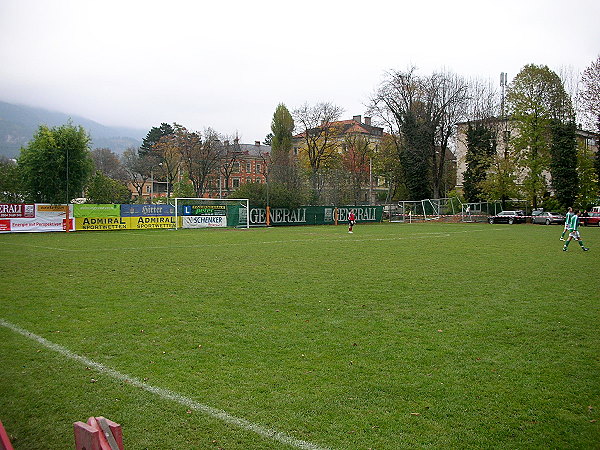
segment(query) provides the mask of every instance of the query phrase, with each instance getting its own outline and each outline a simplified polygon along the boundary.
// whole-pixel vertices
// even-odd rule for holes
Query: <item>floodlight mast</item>
[[[503,151],[504,153],[504,157],[506,158],[507,149],[509,136],[507,119],[505,109],[505,92],[507,85],[507,73],[501,72],[500,76],[501,96],[501,119],[503,127],[503,136],[502,136],[504,147]]]
[[[501,97],[501,116],[503,120],[505,117],[505,91],[507,84],[507,73],[503,72],[502,71],[500,75]]]

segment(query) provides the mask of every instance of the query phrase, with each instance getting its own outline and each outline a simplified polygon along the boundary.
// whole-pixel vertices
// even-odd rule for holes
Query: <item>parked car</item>
[[[532,222],[533,224],[533,219],[539,215],[544,213],[544,210],[541,208],[533,210],[531,214],[532,218]]]
[[[506,210],[508,211],[503,211],[496,215],[488,217],[488,221],[490,224],[501,223],[506,223],[510,224],[517,223],[524,223],[526,220],[523,211],[517,210]]]
[[[580,217],[580,220],[582,224],[586,226],[590,226],[594,225],[600,227],[600,212],[589,212],[587,217]]]
[[[565,224],[565,216],[559,213],[553,212],[542,212],[539,214],[534,215],[532,219],[532,223],[537,224],[543,224],[547,225],[554,224]]]

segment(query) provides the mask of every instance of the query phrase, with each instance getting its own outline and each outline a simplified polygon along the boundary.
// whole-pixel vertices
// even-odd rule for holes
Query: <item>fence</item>
[[[175,228],[182,227],[183,219],[196,218],[193,228],[235,226],[248,223],[252,226],[267,226],[316,225],[347,223],[349,211],[354,210],[357,223],[382,222],[383,206],[304,206],[292,209],[284,208],[272,208],[268,211],[264,208],[256,207],[242,208],[236,212],[236,218],[216,212],[217,204],[186,215],[181,211],[177,214],[173,205],[143,205],[85,204],[67,205],[19,204],[0,204],[0,232],[26,231],[30,232],[51,231],[66,231],[68,218],[70,231],[100,231]]]

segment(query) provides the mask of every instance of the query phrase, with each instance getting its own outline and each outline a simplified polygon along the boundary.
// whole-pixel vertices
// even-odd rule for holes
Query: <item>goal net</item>
[[[204,198],[175,198],[176,228],[197,228],[220,227],[249,228],[249,199],[226,199]]]
[[[425,220],[425,216],[424,212],[423,203],[420,201],[399,201],[395,206],[390,212],[390,222],[410,222],[421,221]]]

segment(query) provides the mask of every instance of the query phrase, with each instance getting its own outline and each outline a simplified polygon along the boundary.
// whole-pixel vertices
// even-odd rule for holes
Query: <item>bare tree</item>
[[[387,126],[391,133],[399,137],[396,141],[400,158],[404,160],[406,179],[414,198],[430,193],[436,198],[440,196],[446,169],[445,163],[451,137],[455,129],[456,123],[466,118],[469,99],[468,81],[457,75],[449,72],[440,72],[427,76],[418,76],[413,66],[404,72],[395,71],[389,72],[372,98],[370,112],[380,118]]]
[[[600,55],[596,60],[592,62],[588,68],[583,73],[581,79],[581,89],[578,95],[578,99],[584,114],[586,124],[591,130],[600,120]]]
[[[353,203],[357,204],[361,202],[361,193],[364,186],[368,184],[370,172],[370,162],[373,152],[372,146],[369,141],[365,136],[358,134],[353,134],[344,137],[344,146],[345,150],[342,155],[342,165],[349,179],[350,189]]]
[[[128,180],[136,190],[138,194],[138,198],[143,198],[143,188],[147,181],[151,176],[152,168],[157,164],[157,160],[150,154],[141,155],[139,149],[131,147],[131,148],[126,149],[122,157],[122,161],[123,167],[128,176]]]
[[[434,108],[432,116],[435,129],[433,167],[433,180],[434,198],[440,197],[442,185],[447,167],[446,161],[450,146],[450,140],[455,131],[456,124],[466,119],[470,99],[469,92],[469,85],[465,79],[455,74],[448,72],[433,74],[429,79],[429,85],[434,104]]]
[[[204,130],[203,136],[198,132],[190,132],[182,127],[178,127],[175,133],[177,145],[183,166],[188,176],[194,187],[194,191],[198,197],[202,197],[207,192],[211,179],[218,175],[225,152],[224,146],[217,132],[209,127]]]
[[[315,195],[319,197],[323,187],[324,179],[319,176],[323,168],[333,157],[339,145],[340,130],[335,125],[343,112],[343,109],[331,103],[319,103],[313,106],[306,104],[295,110],[292,114],[296,127],[302,130],[302,138],[304,142],[304,147],[305,155],[310,171],[311,184]]]
[[[115,180],[124,181],[128,179],[128,175],[123,166],[119,156],[107,148],[96,148],[91,153],[94,164],[95,171],[99,171],[104,175]]]
[[[169,134],[161,137],[156,143],[152,145],[151,152],[155,154],[159,161],[160,171],[165,178],[167,183],[167,198],[170,198],[171,188],[177,177],[181,166],[181,152],[180,152],[178,139],[176,134]]]
[[[221,178],[228,195],[230,191],[230,182],[231,176],[234,171],[234,167],[239,163],[239,157],[242,152],[239,143],[239,138],[237,136],[231,140],[227,137],[223,142],[223,147],[222,151],[223,155],[220,167],[220,173],[219,188],[222,189],[221,182]]]

